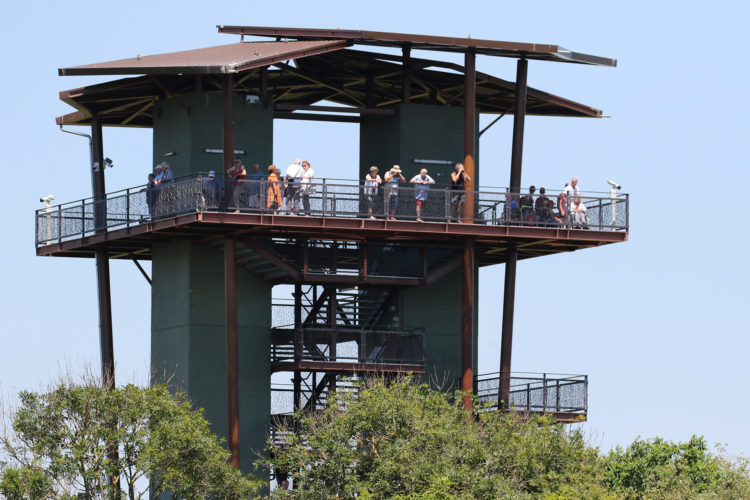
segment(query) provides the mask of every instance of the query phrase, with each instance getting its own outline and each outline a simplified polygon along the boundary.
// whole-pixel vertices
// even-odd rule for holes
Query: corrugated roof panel
[[[154,55],[140,56],[132,58],[58,69],[60,76],[79,75],[121,75],[132,74],[153,75],[184,74],[212,74],[235,73],[256,67],[260,67],[279,62],[342,49],[348,45],[347,40],[319,40],[315,41],[258,42],[248,42]]]

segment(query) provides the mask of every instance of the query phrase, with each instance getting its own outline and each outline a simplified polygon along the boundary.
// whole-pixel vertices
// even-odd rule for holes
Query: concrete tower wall
[[[206,153],[205,149],[221,150],[223,146],[223,95],[218,92],[202,92],[169,99],[160,100],[156,106],[153,132],[153,164],[168,161],[175,176],[181,176],[197,172],[207,172],[214,169],[219,175],[223,170],[223,155],[219,153]],[[248,103],[244,96],[234,95],[235,150],[246,150],[245,155],[240,155],[249,173],[253,163],[259,163],[262,171],[272,162],[273,146],[273,109],[265,110],[260,103]],[[177,152],[175,156],[165,157],[164,155],[171,152]]]
[[[184,390],[196,406],[204,408],[206,417],[217,434],[227,437],[227,393],[224,261],[222,248],[186,240],[176,240],[169,242],[154,242],[153,259],[151,365],[155,383],[168,381],[172,390]],[[242,470],[248,471],[255,456],[250,450],[263,450],[270,416],[270,362],[271,286],[240,267],[236,271],[237,281],[240,417],[240,453]],[[221,93],[198,93],[159,101],[154,122],[154,163],[168,160],[176,177],[202,171],[222,171],[222,154],[206,153],[205,148],[222,149],[223,102]],[[260,104],[246,103],[243,96],[234,96],[235,148],[248,150],[248,154],[240,156],[248,169],[257,161],[263,168],[272,161],[273,111],[264,111]],[[165,153],[175,151],[176,155],[164,157]]]

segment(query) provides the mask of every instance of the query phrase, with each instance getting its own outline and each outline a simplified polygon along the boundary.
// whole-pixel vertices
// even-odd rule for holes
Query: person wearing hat
[[[394,165],[385,175],[385,180],[386,220],[396,220],[395,215],[398,209],[399,195],[399,182],[406,182],[399,165]]]
[[[378,188],[382,181],[381,177],[378,174],[378,166],[370,166],[369,173],[365,176],[364,183],[364,192],[368,215],[370,219],[375,219],[373,212],[373,208],[378,192]]]

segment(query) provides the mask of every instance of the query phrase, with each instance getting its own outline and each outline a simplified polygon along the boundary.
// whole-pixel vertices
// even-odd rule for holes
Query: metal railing
[[[87,236],[99,232],[113,230],[192,212],[219,211],[326,217],[395,219],[400,220],[418,220],[415,198],[422,190],[411,183],[373,188],[363,186],[360,182],[331,179],[316,180],[308,184],[275,182],[264,180],[231,180],[210,178],[203,174],[195,174],[153,187],[139,186],[107,194],[105,199],[97,200],[90,198],[36,210],[36,245],[43,245]],[[445,186],[432,185],[420,197],[425,197],[419,218],[426,222],[471,222],[476,224],[569,227],[594,230],[627,231],[629,223],[629,194],[587,194],[580,197],[586,212],[571,215],[569,205],[564,216],[555,207],[558,200],[554,195],[540,200],[540,194],[511,194],[507,188],[483,188],[471,191],[454,191]]]
[[[510,376],[510,389],[508,405],[511,409],[539,413],[579,413],[583,414],[587,412],[587,402],[588,376],[582,375],[515,373]],[[499,406],[499,389],[501,385],[501,376],[498,372],[476,376],[476,391],[481,403],[486,404],[488,410],[496,410]]]
[[[390,330],[370,330],[350,328],[317,328],[283,329],[273,329],[271,335],[271,363],[303,361],[332,362],[337,363],[351,362],[371,364],[425,365],[425,336],[423,330],[394,331]]]

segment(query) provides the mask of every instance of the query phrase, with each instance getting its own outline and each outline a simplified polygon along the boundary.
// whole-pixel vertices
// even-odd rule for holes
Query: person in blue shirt
[[[428,174],[428,170],[423,168],[418,175],[414,176],[410,182],[416,185],[414,191],[417,221],[422,222],[421,216],[423,207],[426,207],[427,203],[427,197],[430,184],[434,184],[435,182]]]

